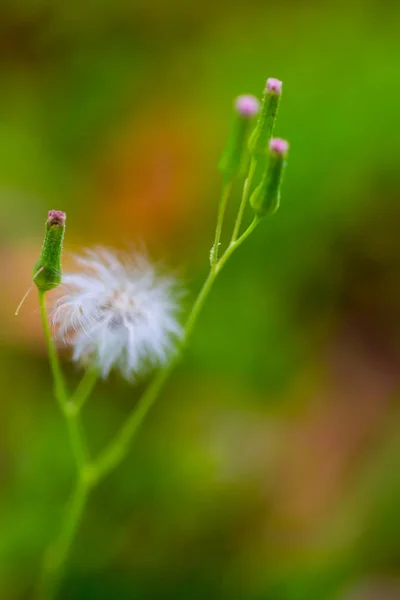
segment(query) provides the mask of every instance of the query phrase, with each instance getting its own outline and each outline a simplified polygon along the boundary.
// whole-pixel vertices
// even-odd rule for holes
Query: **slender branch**
[[[69,552],[77,529],[86,504],[91,486],[94,485],[95,479],[92,475],[88,461],[88,456],[80,419],[79,411],[69,399],[60,363],[49,325],[45,300],[45,292],[39,291],[39,303],[44,333],[47,343],[50,363],[52,371],[56,398],[65,419],[70,441],[74,456],[77,469],[77,478],[75,488],[65,516],[62,522],[62,528],[59,538],[49,549],[45,558],[41,580],[37,592],[37,597],[41,600],[54,598],[58,588]],[[80,392],[79,405],[83,404],[83,392],[90,393],[88,382],[77,387]]]
[[[221,270],[234,251],[245,241],[254,230],[260,222],[260,218],[256,216],[253,220],[249,226],[239,238],[235,241],[231,242],[224,254],[221,258],[216,266],[217,274]]]
[[[251,191],[253,179],[256,171],[257,163],[256,159],[252,157],[250,164],[249,172],[244,185],[242,197],[234,227],[231,240],[231,246],[238,238],[240,229],[243,218],[245,208]]]
[[[223,224],[227,205],[228,201],[232,188],[233,182],[232,180],[228,181],[224,180],[223,184],[221,197],[219,205],[216,228],[214,244],[211,251],[210,261],[211,267],[215,266],[218,260],[219,248]]]
[[[38,600],[50,600],[56,596],[58,591],[68,557],[88,499],[90,490],[90,484],[82,478],[78,477],[73,493],[67,505],[65,515],[62,521],[62,528],[59,536],[55,543],[48,548],[44,561],[41,579],[37,591],[36,596]]]
[[[98,373],[96,369],[88,369],[83,376],[75,391],[67,402],[67,409],[65,413],[70,440],[78,469],[82,473],[89,464],[89,457],[86,445],[85,438],[81,422],[80,413],[86,401],[89,397],[95,386],[98,379]]]
[[[78,470],[84,467],[87,459],[87,454],[84,439],[78,414],[71,407],[59,359],[48,321],[45,298],[45,292],[39,291],[39,302],[43,328],[45,337],[47,342],[49,358],[54,381],[55,395],[60,407],[62,413],[65,418],[68,432],[76,463]]]
[[[139,402],[131,412],[114,440],[109,446],[100,456],[94,468],[97,477],[102,478],[109,472],[115,468],[125,457],[129,450],[130,444],[136,432],[155,401],[164,384],[180,359],[182,351],[188,340],[203,305],[211,288],[217,274],[215,270],[211,270],[194,304],[187,321],[184,334],[179,353],[175,355],[167,366],[159,371],[144,393]]]
[[[66,422],[71,446],[74,456],[78,471],[78,475],[87,466],[89,458],[81,422],[79,414],[74,411],[66,413]]]
[[[97,480],[103,479],[108,473],[116,468],[125,457],[129,451],[131,442],[144,419],[157,398],[165,382],[174,368],[177,361],[173,360],[162,371],[161,369],[149,385],[136,406],[130,413],[127,419],[113,441],[109,445],[100,455],[98,459],[93,465],[93,469],[96,476]]]
[[[68,394],[58,355],[49,325],[45,299],[45,292],[39,290],[39,301],[40,311],[43,329],[48,348],[49,359],[53,377],[55,394],[58,403],[63,414],[67,411]]]
[[[88,368],[84,374],[75,391],[70,398],[69,403],[71,411],[75,410],[78,414],[81,411],[86,401],[90,396],[98,380],[99,376],[98,371],[92,368]]]
[[[81,408],[95,385],[97,375],[94,371],[86,373],[72,398],[68,400],[65,386],[58,358],[48,323],[43,293],[39,296],[43,326],[49,349],[49,353],[56,389],[56,395],[67,423],[71,444],[73,449],[78,470],[76,484],[64,518],[60,535],[55,544],[50,547],[46,557],[37,598],[41,600],[51,600],[57,593],[74,539],[92,488],[111,471],[117,467],[127,454],[137,431],[156,400],[167,379],[179,362],[206,300],[219,273],[235,250],[243,243],[255,228],[260,220],[256,217],[248,228],[238,239],[231,243],[218,262],[214,264],[194,304],[187,321],[183,338],[179,351],[171,360],[167,366],[156,375],[114,439],[94,463],[89,463],[80,424],[79,415]]]
[[[124,459],[128,452],[134,436],[157,398],[161,389],[180,360],[184,349],[188,341],[206,300],[217,276],[232,254],[247,238],[258,224],[259,220],[255,218],[249,227],[238,240],[231,244],[219,261],[211,270],[194,304],[187,321],[180,351],[164,369],[160,370],[148,387],[139,401],[114,439],[100,456],[93,466],[97,479],[102,479]]]

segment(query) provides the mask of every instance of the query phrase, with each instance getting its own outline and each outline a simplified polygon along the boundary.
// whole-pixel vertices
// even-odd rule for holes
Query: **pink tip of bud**
[[[65,223],[66,217],[66,213],[62,211],[54,210],[50,210],[48,213],[48,225],[52,226],[53,225],[63,226]]]
[[[269,93],[273,93],[277,95],[280,95],[282,91],[282,81],[279,80],[275,78],[268,78],[266,84],[266,91]]]
[[[285,156],[288,151],[289,147],[289,143],[285,140],[278,138],[272,138],[269,142],[269,147],[270,151],[275,153],[281,156]]]
[[[259,102],[257,98],[251,95],[242,95],[237,98],[235,102],[235,107],[239,115],[245,117],[250,118],[256,115],[259,111],[259,106],[260,108]]]

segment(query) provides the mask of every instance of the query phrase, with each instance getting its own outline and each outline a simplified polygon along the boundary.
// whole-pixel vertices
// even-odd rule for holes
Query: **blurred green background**
[[[233,97],[241,93],[260,94],[268,75],[285,81],[276,133],[291,140],[291,150],[279,213],[263,223],[225,268],[204,311],[183,364],[176,371],[137,438],[129,459],[94,492],[76,541],[60,599],[181,600],[400,600],[400,378],[400,178],[399,165],[400,137],[400,6],[392,1],[304,2],[141,0],[87,1],[3,0],[0,5],[0,269],[2,288],[0,307],[0,599],[29,599],[45,546],[54,538],[75,473],[65,429],[54,401],[35,294],[30,297],[16,320],[12,313],[29,284],[31,268],[39,255],[47,209],[67,210],[66,254],[93,244],[121,246],[144,241],[151,254],[179,270],[193,299],[206,274],[220,187],[217,163],[228,132]],[[140,393],[114,376],[99,385],[83,416],[94,452],[112,436]],[[65,351],[65,368],[72,386],[80,376]]]

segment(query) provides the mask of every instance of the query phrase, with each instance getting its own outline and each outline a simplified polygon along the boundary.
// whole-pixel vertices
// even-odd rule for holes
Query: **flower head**
[[[268,93],[275,93],[276,95],[280,95],[282,91],[282,81],[279,80],[275,78],[268,78],[266,82],[266,89]]]
[[[289,148],[289,144],[287,141],[280,138],[272,138],[269,142],[269,147],[270,151],[277,154],[277,155],[284,156],[287,154]]]
[[[144,255],[138,254],[133,257],[118,254],[105,249],[87,250],[85,255],[76,259],[82,270],[75,273],[64,275],[61,289],[65,292],[55,304],[52,315],[53,322],[59,334],[73,349],[73,359],[95,366],[104,378],[113,367],[119,369],[123,376],[130,380],[152,368],[163,364],[168,360],[181,333],[181,328],[177,320],[181,293],[175,278],[160,274]]]
[[[62,211],[56,210],[50,210],[48,213],[48,219],[47,223],[49,226],[56,225],[63,226],[65,223],[66,217],[66,213]]]
[[[258,100],[255,96],[249,95],[242,95],[237,97],[235,103],[235,107],[238,114],[243,117],[247,118],[251,118],[255,116],[259,111],[260,104]]]

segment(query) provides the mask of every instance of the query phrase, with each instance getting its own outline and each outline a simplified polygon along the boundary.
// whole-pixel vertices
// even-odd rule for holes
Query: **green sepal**
[[[253,120],[247,116],[243,116],[235,112],[232,120],[231,129],[228,138],[227,144],[219,162],[218,167],[226,180],[230,180],[239,175],[244,175],[248,164],[248,160],[247,145],[248,137]]]
[[[52,223],[50,219],[46,223],[45,236],[40,257],[33,269],[32,275],[33,281],[40,291],[44,292],[55,288],[62,282],[62,276],[61,259],[65,227],[65,223]]]
[[[250,198],[250,203],[256,215],[261,217],[275,213],[278,209],[280,204],[280,192],[283,176],[284,169],[286,165],[286,161],[285,156],[270,151],[266,169],[263,175],[260,183],[256,188]]]
[[[256,126],[249,139],[248,148],[251,155],[257,158],[264,157],[268,154],[268,143],[273,133],[275,123],[280,101],[280,94],[277,94],[273,91],[269,92],[265,91],[263,95],[261,106]]]

